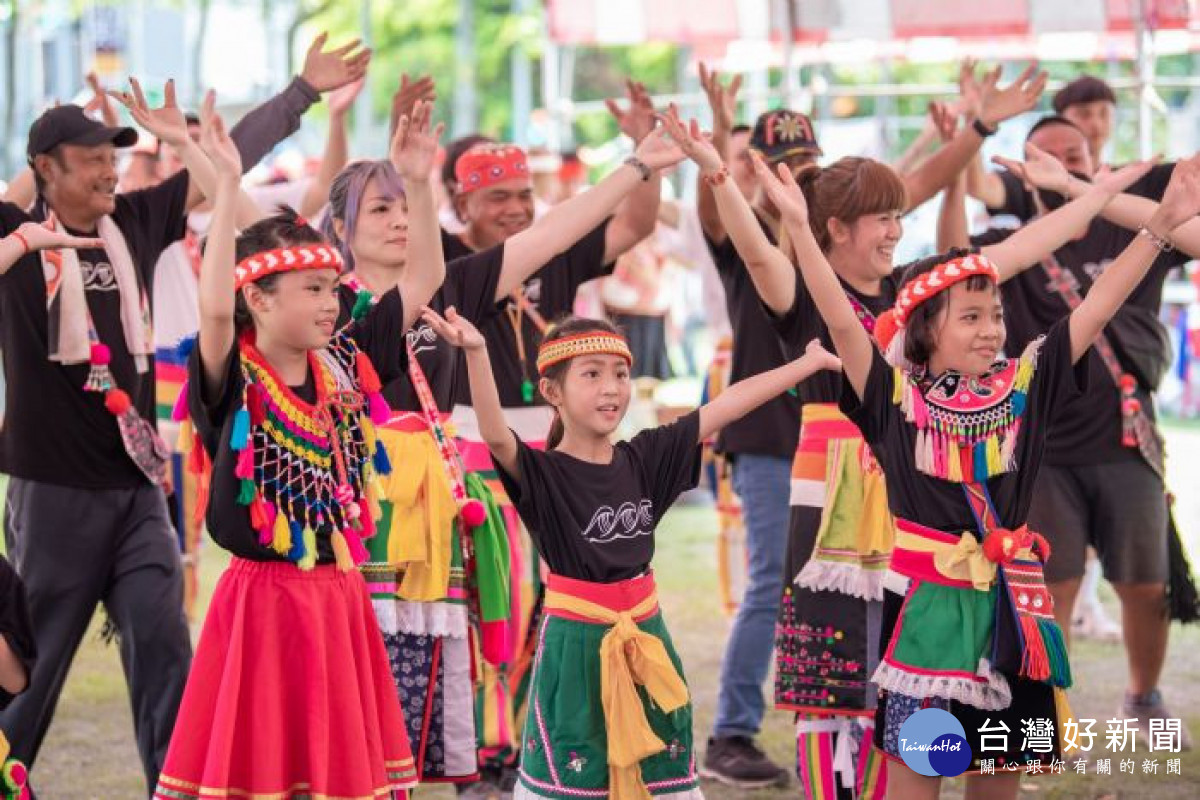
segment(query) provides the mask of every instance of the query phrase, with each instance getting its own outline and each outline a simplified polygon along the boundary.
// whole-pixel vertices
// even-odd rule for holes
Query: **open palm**
[[[721,169],[723,160],[709,139],[700,132],[698,124],[694,119],[685,124],[679,115],[677,107],[673,103],[666,114],[660,116],[667,132],[687,157],[696,163],[704,172],[711,173]]]
[[[467,350],[474,350],[484,347],[485,343],[484,337],[470,321],[459,315],[453,307],[446,308],[445,318],[431,308],[425,307],[422,311],[422,318],[440,337],[454,346]]]
[[[126,107],[137,124],[160,140],[172,146],[179,146],[185,144],[188,138],[187,122],[184,114],[177,104],[174,80],[168,80],[164,90],[164,104],[160,108],[154,109],[150,107],[140,84],[136,78],[129,78],[132,92],[114,91],[109,93]]]
[[[777,172],[773,172],[757,153],[753,153],[752,157],[755,171],[761,185],[783,217],[797,223],[808,224],[808,209],[806,199],[790,170],[785,163],[779,164]]]
[[[433,101],[420,100],[414,104],[411,118],[402,115],[397,125],[390,148],[390,160],[401,177],[407,180],[426,180],[433,169],[439,140],[444,128],[444,124],[432,125]]]

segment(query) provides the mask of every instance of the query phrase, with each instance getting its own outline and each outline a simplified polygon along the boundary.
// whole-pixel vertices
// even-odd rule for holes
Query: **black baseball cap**
[[[47,153],[62,144],[85,146],[94,146],[110,142],[118,148],[132,147],[139,140],[136,130],[130,127],[109,127],[87,116],[82,107],[72,104],[66,104],[49,109],[34,121],[30,127],[27,148],[28,159],[31,163],[36,155]]]
[[[749,146],[763,156],[766,161],[775,164],[793,155],[802,154],[822,155],[810,118],[804,114],[783,109],[764,113],[758,118],[752,131]]]

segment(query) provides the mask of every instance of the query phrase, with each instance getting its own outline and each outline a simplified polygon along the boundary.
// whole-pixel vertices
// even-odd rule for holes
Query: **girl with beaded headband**
[[[927,259],[908,267],[894,305],[874,329],[881,345],[901,367],[888,362],[862,324],[842,284],[814,236],[805,195],[789,173],[774,174],[757,162],[757,173],[780,207],[796,245],[802,280],[843,359],[845,375],[839,407],[859,428],[885,473],[889,507],[895,519],[895,539],[885,583],[882,656],[872,679],[882,692],[876,714],[875,744],[889,759],[889,798],[931,798],[939,795],[939,776],[986,770],[982,744],[988,731],[1022,731],[1022,719],[1049,719],[1059,734],[1070,715],[1063,692],[1070,683],[1069,663],[1041,570],[1050,549],[1025,523],[1052,409],[1086,388],[1086,370],[1076,366],[1109,319],[1149,269],[1159,248],[1150,237],[1138,237],[1107,269],[1078,308],[1014,359],[997,359],[1004,340],[1004,316],[997,287],[1001,269],[984,253],[957,252]],[[971,756],[937,766],[902,748],[901,725],[916,711],[930,707],[949,711],[962,725]],[[1200,210],[1200,156],[1180,163],[1163,200],[1147,226],[1160,240]],[[969,796],[1017,797],[1017,772],[968,781]],[[1063,755],[1060,740],[1052,740],[1050,753],[1032,752],[1025,735],[990,761],[1003,766]]]
[[[341,257],[293,212],[265,219],[248,228],[235,243],[233,218],[241,161],[219,118],[208,110],[202,121],[202,143],[219,176],[212,224],[200,275],[200,332],[188,362],[188,382],[177,411],[196,432],[189,460],[200,473],[210,536],[234,556],[214,591],[155,797],[176,800],[212,795],[271,796],[407,797],[416,774],[386,653],[357,562],[361,562],[379,516],[377,478],[390,469],[377,444],[374,424],[387,418],[380,384],[402,373],[404,357],[395,344],[403,331],[405,285],[388,292],[369,316],[340,330],[335,328]]]
[[[799,387],[802,410],[801,438],[792,469],[792,511],[788,544],[787,569],[776,634],[776,706],[797,713],[797,769],[804,782],[831,794],[837,790],[868,798],[882,795],[886,782],[886,764],[868,748],[854,747],[861,757],[854,769],[840,775],[831,761],[843,738],[862,740],[871,733],[875,702],[869,670],[877,657],[877,643],[868,631],[877,629],[892,538],[883,476],[856,427],[837,407],[839,382],[820,374]],[[877,318],[894,304],[904,267],[894,267],[892,255],[902,233],[901,215],[910,207],[904,182],[890,167],[871,159],[847,157],[825,168],[810,166],[796,177],[809,204],[812,234],[831,265],[864,330],[874,330]],[[815,310],[813,299],[788,257],[770,242],[737,189],[710,178],[723,172],[722,159],[693,123],[689,130],[673,112],[668,123],[711,183],[718,210],[785,347],[795,353],[814,336],[832,346],[829,330]],[[1094,216],[1116,194],[1145,171],[1145,165],[1133,165],[1090,194],[1002,244],[982,250],[1000,267],[1002,280],[1034,264]],[[804,656],[819,647],[820,659]]]
[[[509,548],[503,518],[479,474],[464,473],[448,415],[459,381],[459,355],[427,324],[417,323],[400,346],[409,352],[408,374],[382,386],[382,392],[394,414],[378,433],[390,461],[407,465],[383,480],[383,522],[368,546],[371,556],[364,569],[389,653],[422,779],[432,781],[466,781],[477,772],[471,690],[471,636],[489,670],[512,660]],[[377,297],[406,276],[419,273],[435,246],[442,257],[436,214],[427,189],[439,130],[431,124],[433,104],[420,101],[396,129],[388,160],[359,162],[346,167],[334,180],[323,230],[349,265],[340,290],[340,321],[347,321],[369,309]],[[553,258],[603,223],[634,185],[626,175],[613,175],[590,190],[568,200],[495,247],[451,261],[441,285],[424,283],[421,292],[405,298],[405,309],[427,304],[440,312],[451,306],[475,323],[501,312],[498,304],[542,268],[560,269]],[[511,719],[502,726],[511,737]]]
[[[484,336],[451,308],[444,318],[428,309],[424,317],[441,335],[464,350],[471,391],[480,427],[504,484],[550,572],[531,683],[515,799],[566,798],[584,793],[626,800],[699,797],[693,749],[691,704],[681,668],[658,608],[651,564],[656,526],[676,497],[699,479],[700,443],[709,435],[822,369],[837,369],[839,362],[815,342],[797,360],[733,385],[713,401],[672,424],[644,431],[628,442],[612,443],[611,438],[629,406],[631,357],[626,340],[607,322],[572,317],[551,328],[538,351],[539,388],[557,414],[544,453],[530,448],[508,427],[494,380]]]

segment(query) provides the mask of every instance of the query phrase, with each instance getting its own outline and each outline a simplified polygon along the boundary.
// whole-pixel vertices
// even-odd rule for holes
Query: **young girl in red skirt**
[[[414,765],[386,653],[363,578],[354,565],[367,555],[362,540],[373,534],[376,514],[375,474],[390,470],[376,443],[373,421],[386,413],[379,384],[402,373],[403,287],[387,292],[366,318],[336,332],[341,257],[304,221],[287,212],[258,222],[238,237],[236,269],[233,217],[241,171],[239,157],[219,118],[206,113],[202,140],[211,162],[196,165],[218,172],[214,214],[200,277],[200,332],[189,361],[185,405],[197,438],[189,459],[201,469],[210,536],[234,555],[212,598],[155,798],[162,800],[238,797],[265,798],[405,798],[415,781]]]

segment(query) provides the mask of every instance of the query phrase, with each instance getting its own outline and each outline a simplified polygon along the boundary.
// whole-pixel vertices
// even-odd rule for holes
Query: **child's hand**
[[[778,168],[778,174],[774,173],[757,153],[751,153],[755,171],[763,188],[783,216],[797,223],[804,225],[808,225],[808,208],[806,198],[786,163],[781,163]]]
[[[242,164],[241,157],[236,145],[229,136],[222,118],[215,110],[215,93],[210,90],[206,94],[201,110],[201,147],[209,158],[219,177],[234,181],[240,181],[242,173]]]
[[[825,349],[819,340],[814,338],[807,344],[805,353],[801,360],[810,364],[816,370],[824,370],[840,371],[843,363],[839,357]]]
[[[422,311],[422,319],[442,338],[454,346],[470,351],[483,349],[486,343],[484,337],[471,322],[460,316],[452,306],[447,308],[445,318],[429,307],[424,307]]]
[[[71,235],[63,231],[52,230],[39,223],[30,221],[20,225],[16,232],[31,252],[46,250],[75,249],[97,249],[105,247],[102,239],[94,237],[79,237]]]

